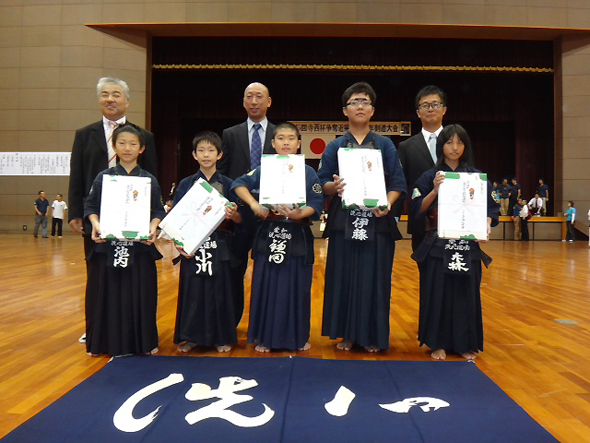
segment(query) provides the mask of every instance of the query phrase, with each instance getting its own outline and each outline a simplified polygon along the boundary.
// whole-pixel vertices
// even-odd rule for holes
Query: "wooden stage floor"
[[[485,343],[485,350],[476,360],[477,366],[484,372],[544,427],[562,442],[590,442],[590,249],[587,243],[491,241],[482,247],[494,260],[490,268],[484,271],[482,289]],[[70,390],[106,364],[109,358],[93,358],[86,356],[85,347],[77,342],[84,329],[84,306],[85,270],[81,238],[70,234],[61,239],[34,239],[32,235],[4,234],[0,237],[3,258],[0,266],[0,438]],[[290,354],[321,359],[431,361],[427,348],[419,348],[416,338],[418,306],[418,271],[410,256],[411,245],[408,240],[398,241],[392,278],[390,350],[373,355],[356,349],[350,352],[337,351],[332,341],[320,335],[324,267],[326,248],[325,240],[316,240],[316,259],[312,298],[311,351]],[[171,258],[175,255],[172,243],[164,242],[157,245],[166,258],[159,262],[159,300],[158,323],[160,338],[160,355],[171,356],[180,355],[172,341],[175,317],[178,279],[178,268],[171,265]],[[226,355],[210,349],[191,352],[190,356],[243,357],[272,358],[286,356],[288,351],[260,355],[245,340],[248,318],[245,314],[239,328],[240,344]],[[459,357],[450,357],[448,361],[460,361]]]

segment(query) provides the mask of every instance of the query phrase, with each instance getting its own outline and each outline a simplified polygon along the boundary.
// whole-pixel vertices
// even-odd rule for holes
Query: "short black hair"
[[[279,131],[279,130],[286,129],[293,130],[296,134],[299,141],[301,139],[301,135],[299,130],[297,126],[289,122],[282,122],[278,124],[275,127],[273,135],[273,139],[274,139]]]
[[[567,201],[571,204],[571,207],[575,207],[574,203],[575,202],[571,200]]]
[[[433,85],[429,85],[422,88],[417,94],[415,100],[415,109],[419,109],[420,100],[425,96],[434,95],[438,95],[440,98],[444,107],[448,106],[447,105],[447,97],[445,93],[442,89],[437,86]]]
[[[202,131],[197,134],[192,141],[193,149],[195,153],[199,144],[205,142],[209,143],[215,147],[218,154],[221,153],[221,147],[222,143],[221,139],[218,134],[212,131]]]
[[[115,146],[119,134],[124,133],[129,133],[134,134],[138,137],[141,147],[145,147],[145,138],[142,129],[138,126],[131,123],[126,123],[119,126],[113,131],[112,141],[112,145]]]
[[[357,82],[345,90],[342,96],[342,106],[346,107],[351,96],[355,94],[361,94],[363,93],[367,95],[371,101],[371,105],[374,107],[376,103],[376,94],[374,90],[368,83],[364,82]]]
[[[436,150],[437,158],[438,159],[436,165],[438,167],[445,163],[444,152],[444,144],[456,134],[463,143],[465,147],[464,151],[459,161],[459,166],[463,167],[468,166],[473,167],[473,156],[471,142],[470,138],[466,130],[460,124],[452,124],[444,127],[437,138]]]

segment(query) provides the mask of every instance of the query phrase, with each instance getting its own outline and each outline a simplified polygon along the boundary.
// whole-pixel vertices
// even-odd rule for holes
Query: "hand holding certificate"
[[[291,210],[296,203],[299,207],[305,206],[306,202],[305,175],[305,157],[299,154],[279,155],[274,155],[264,154],[261,159],[260,191],[259,198],[259,203],[264,206],[270,209],[275,209],[280,205],[285,205]]]
[[[224,197],[207,182],[200,177],[184,196],[172,209],[160,224],[160,228],[173,239],[176,244],[182,246],[185,252],[193,255],[205,241],[217,228],[226,217],[225,206],[229,204],[228,200]]]
[[[114,175],[113,176],[104,174],[103,180],[100,215],[100,238],[110,240],[145,241],[149,240],[150,225],[151,179],[147,177]]]
[[[438,237],[449,239],[480,240],[488,240],[487,207],[487,175],[483,173],[466,173],[446,172],[444,181],[440,185],[438,193]]]
[[[365,210],[375,208],[385,209],[388,205],[385,183],[382,155],[380,150],[374,149],[350,148],[339,148],[338,155],[339,176],[345,180],[346,184],[342,194],[343,207],[349,209],[353,209],[360,208]]]

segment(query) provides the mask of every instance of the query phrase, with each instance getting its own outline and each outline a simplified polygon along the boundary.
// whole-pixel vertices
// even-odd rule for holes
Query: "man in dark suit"
[[[418,93],[415,100],[416,112],[422,123],[422,129],[419,133],[400,143],[398,149],[408,188],[408,197],[411,198],[414,184],[423,173],[434,166],[436,162],[436,138],[442,130],[442,121],[447,109],[446,93],[436,86],[430,85],[421,89]],[[425,220],[415,220],[409,215],[407,232],[412,235],[412,249],[415,251],[422,241],[425,235]],[[402,208],[398,207],[399,214]]]
[[[218,164],[218,171],[222,174],[227,176],[233,180],[255,168],[260,162],[260,153],[269,154],[277,153],[273,150],[271,143],[275,126],[266,119],[267,110],[271,105],[272,101],[267,87],[260,83],[251,83],[244,92],[243,105],[249,118],[244,122],[224,130],[222,136],[222,149],[223,155]],[[257,130],[259,138],[262,142],[262,150],[255,159],[251,154],[254,135],[254,127],[257,123],[261,126]]]
[[[90,191],[93,181],[98,173],[116,164],[117,160],[113,150],[107,144],[115,127],[126,122],[125,114],[129,104],[129,88],[125,81],[109,77],[102,77],[97,84],[97,91],[99,102],[99,107],[103,116],[102,120],[91,124],[76,131],[71,156],[69,188],[69,224],[73,232],[84,235],[84,243],[85,257],[89,253],[94,243],[90,238],[91,232],[90,223],[83,222],[84,202]],[[147,147],[139,159],[139,166],[156,176],[157,172],[157,162],[154,138],[151,132],[143,130]],[[86,340],[84,335],[80,341]]]
[[[266,113],[272,102],[268,88],[260,83],[252,83],[244,90],[243,105],[249,118],[244,122],[224,130],[222,136],[222,149],[223,155],[217,168],[220,173],[234,180],[238,177],[256,168],[260,163],[261,154],[272,154],[276,153],[272,147],[271,141],[273,137],[275,125],[271,124],[266,118]],[[256,219],[246,204],[245,213],[242,225],[236,233],[234,245],[235,253],[238,259],[235,271],[231,274],[235,275],[234,285],[236,293],[235,305],[236,319],[236,325],[240,320],[243,314],[244,300],[244,276],[248,262],[248,257],[256,224]]]

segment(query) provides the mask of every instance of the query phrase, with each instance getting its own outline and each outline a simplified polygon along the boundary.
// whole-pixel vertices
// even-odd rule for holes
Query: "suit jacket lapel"
[[[272,129],[270,123],[269,124],[268,122],[267,127],[265,134],[265,139],[263,149],[263,153],[266,154],[274,154],[276,153],[273,148],[272,145],[272,139],[274,130],[274,126]]]
[[[241,123],[238,133],[238,144],[243,151],[244,155],[248,160],[248,168],[249,170],[250,156],[250,150],[249,141],[248,126],[247,122]]]
[[[105,153],[108,157],[108,151],[103,124],[102,125],[102,121],[98,121],[93,127],[92,137],[95,142]]]
[[[431,156],[429,148],[422,134],[423,133],[420,133],[416,135],[417,141],[417,148],[420,153],[424,158],[424,160],[428,162],[431,166],[435,166]]]

